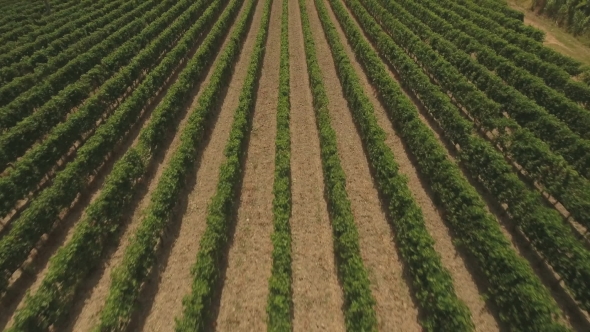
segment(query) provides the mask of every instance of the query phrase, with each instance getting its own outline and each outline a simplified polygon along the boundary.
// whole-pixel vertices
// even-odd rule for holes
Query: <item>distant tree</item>
[[[44,0],[46,12],[48,13],[51,12],[51,8],[50,5],[49,0]]]

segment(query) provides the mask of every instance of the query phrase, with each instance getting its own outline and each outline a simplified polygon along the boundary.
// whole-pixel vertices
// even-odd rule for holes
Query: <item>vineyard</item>
[[[498,0],[74,0],[35,1],[0,0],[0,309],[0,329],[7,331],[411,331],[590,331],[590,88],[581,63],[543,45],[546,33],[523,23],[524,15]]]

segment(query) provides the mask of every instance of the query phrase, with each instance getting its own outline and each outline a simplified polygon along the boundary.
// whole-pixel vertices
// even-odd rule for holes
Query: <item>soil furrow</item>
[[[318,18],[313,0],[307,0],[307,8],[311,12],[310,19],[318,52],[325,55],[319,59],[326,85],[332,124],[336,132],[339,154],[347,181],[346,185],[359,234],[361,254],[369,272],[372,293],[377,302],[376,309],[380,330],[393,331],[419,331],[421,328],[417,320],[418,312],[403,272],[403,265],[393,240],[393,235],[381,206],[380,199],[372,178],[361,140],[357,132],[340,85],[328,44],[324,37],[322,27]]]
[[[271,272],[271,259],[272,249],[271,234],[273,230],[273,213],[272,209],[275,147],[277,98],[279,79],[280,49],[281,1],[275,0],[272,5],[267,43],[258,90],[245,166],[244,175],[237,214],[237,222],[234,235],[231,241],[227,262],[227,271],[221,296],[219,313],[216,328],[220,331],[266,331],[266,303],[268,295],[268,282]]]
[[[291,139],[292,212],[291,222],[292,246],[293,330],[297,332],[302,331],[344,331],[343,296],[338,281],[334,257],[332,233],[324,193],[324,185],[320,155],[320,147],[306,65],[301,19],[297,0],[289,2],[289,17],[291,104],[291,119],[290,123]]]
[[[210,138],[196,166],[196,176],[189,193],[184,214],[178,218],[180,224],[174,238],[165,240],[173,242],[166,256],[158,264],[158,280],[153,280],[153,289],[149,290],[141,302],[142,307],[138,315],[143,317],[137,329],[147,331],[174,331],[174,318],[182,313],[182,298],[191,291],[192,279],[190,268],[199,248],[199,241],[206,227],[205,220],[208,204],[216,189],[219,168],[224,158],[223,152],[225,144],[229,136],[234,111],[237,107],[240,90],[245,78],[249,56],[254,48],[255,34],[260,24],[263,3],[259,2],[245,43],[241,53],[225,98],[223,102],[217,119],[211,126]]]

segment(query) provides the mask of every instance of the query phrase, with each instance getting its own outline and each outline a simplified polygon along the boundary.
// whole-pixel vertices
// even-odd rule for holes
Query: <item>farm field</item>
[[[524,15],[498,0],[53,0],[49,12],[43,1],[0,0],[0,293],[0,330],[12,331],[590,331],[590,86],[580,80],[583,63],[546,46],[546,33],[524,23]]]

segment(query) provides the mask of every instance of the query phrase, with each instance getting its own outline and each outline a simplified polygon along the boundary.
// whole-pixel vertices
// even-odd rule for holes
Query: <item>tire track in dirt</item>
[[[403,274],[403,264],[395,246],[393,234],[382,209],[378,193],[373,181],[360,137],[356,129],[339,81],[329,46],[324,36],[323,31],[313,0],[307,0],[307,7],[311,14],[310,20],[318,53],[324,55],[319,57],[328,97],[332,124],[336,132],[339,154],[346,177],[346,185],[359,234],[359,241],[363,260],[369,273],[372,293],[378,303],[375,307],[378,319],[379,330],[390,331],[421,331],[418,321],[418,311],[412,299],[411,293]]]
[[[301,20],[298,2],[291,0],[289,4],[289,38],[291,97],[291,118],[290,122],[291,140],[292,213],[290,222],[292,237],[293,331],[344,331],[343,296],[338,280],[334,257],[332,233],[326,202],[324,198],[324,186],[320,155],[320,147],[307,71]]]
[[[182,113],[182,118],[173,133],[172,141],[158,153],[152,165],[141,193],[136,199],[135,208],[131,211],[132,215],[115,251],[107,261],[102,271],[97,271],[88,278],[98,280],[88,294],[83,303],[77,303],[79,314],[73,318],[65,331],[90,331],[98,322],[99,316],[107,298],[112,279],[111,273],[122,261],[127,247],[138,226],[145,216],[146,210],[150,203],[152,195],[156,189],[161,177],[173,154],[180,144],[180,134],[188,121],[191,111],[196,108],[198,99],[204,91],[203,87],[207,86],[216,64],[219,60],[219,53],[202,82],[195,87],[191,101]],[[227,37],[221,49],[227,44]],[[137,138],[132,144],[137,144]]]
[[[281,0],[274,0],[271,9],[268,37],[259,85],[249,141],[235,229],[229,250],[226,274],[221,295],[220,306],[216,329],[220,331],[266,331],[266,305],[268,294],[268,280],[271,274],[272,250],[271,234],[273,230],[273,214],[272,203],[273,199],[274,163],[275,150],[277,98],[279,81],[281,10]]]
[[[435,205],[432,198],[432,194],[427,188],[426,183],[421,180],[419,175],[411,160],[411,154],[405,148],[400,137],[395,132],[391,123],[388,119],[385,111],[361,66],[355,58],[354,53],[349,45],[345,42],[344,47],[347,54],[360,79],[365,91],[374,107],[379,126],[386,132],[386,143],[393,153],[399,166],[400,173],[405,175],[408,180],[408,185],[412,192],[414,198],[423,212],[425,224],[430,234],[435,241],[434,247],[441,257],[442,265],[451,273],[457,295],[469,308],[477,331],[498,331],[500,328],[489,308],[482,298],[482,294],[477,285],[475,278],[467,268],[466,263],[457,251],[453,243],[450,231],[443,221],[442,214]],[[345,35],[339,25],[335,24],[341,38],[346,41]],[[331,9],[328,10],[333,22],[337,21]],[[332,8],[327,3],[326,8]]]
[[[249,57],[253,50],[256,32],[260,24],[263,2],[259,1],[247,37],[223,102],[216,122],[211,124],[211,132],[209,141],[205,147],[195,171],[196,173],[194,186],[187,189],[188,195],[186,210],[183,215],[178,217],[180,224],[177,237],[168,241],[173,241],[167,258],[159,263],[159,280],[153,280],[155,296],[149,299],[143,299],[140,304],[142,308],[138,316],[143,316],[143,320],[138,325],[137,330],[150,331],[174,331],[174,318],[180,315],[182,311],[182,298],[190,292],[193,278],[190,269],[198,251],[200,239],[206,227],[205,221],[208,203],[216,190],[219,168],[224,159],[223,153],[225,144],[228,140],[233,118],[233,113],[237,106],[240,91],[246,76]],[[239,18],[245,7],[242,7],[238,16]],[[233,26],[228,35],[236,28]]]

